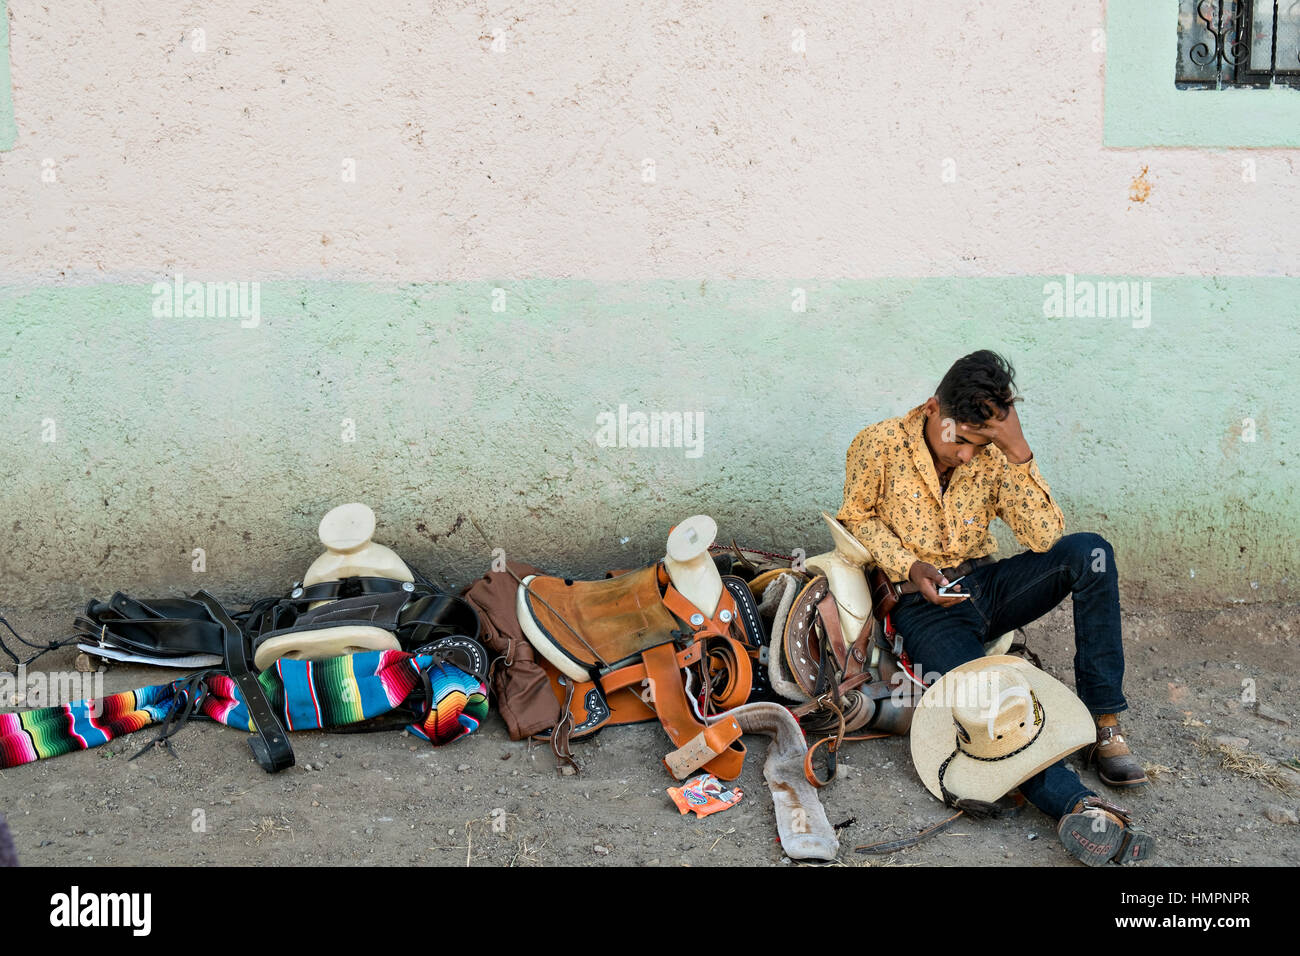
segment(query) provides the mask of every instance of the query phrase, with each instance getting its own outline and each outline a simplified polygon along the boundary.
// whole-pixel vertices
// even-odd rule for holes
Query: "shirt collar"
[[[903,428],[914,464],[936,501],[942,502],[942,494],[936,469],[925,440],[924,429],[926,418],[923,404],[914,408],[904,416]]]

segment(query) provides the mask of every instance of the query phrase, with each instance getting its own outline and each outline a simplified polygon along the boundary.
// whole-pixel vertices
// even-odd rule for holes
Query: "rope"
[[[28,647],[38,649],[36,653],[25,660],[20,659],[0,637],[0,649],[13,661],[16,666],[23,667],[30,664],[48,652],[59,649],[82,639],[82,634],[74,635],[60,640],[47,642],[44,646],[29,641],[22,637],[4,617],[0,614],[0,621],[20,643]]]

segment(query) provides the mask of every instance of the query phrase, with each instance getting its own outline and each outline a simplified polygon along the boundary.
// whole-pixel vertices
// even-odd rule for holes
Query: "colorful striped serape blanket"
[[[475,731],[488,711],[487,687],[477,678],[429,656],[386,650],[363,652],[315,662],[281,659],[257,677],[286,731],[307,730],[355,724],[392,711],[411,699],[417,718],[406,730],[439,746]],[[166,684],[145,687],[100,698],[15,713],[0,713],[0,770],[99,745],[155,724],[164,724],[164,735],[194,714],[243,730],[254,731],[248,710],[233,679],[218,671],[208,671]]]

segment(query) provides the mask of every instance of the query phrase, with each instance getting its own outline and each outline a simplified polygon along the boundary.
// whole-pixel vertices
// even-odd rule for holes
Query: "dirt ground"
[[[254,763],[242,733],[210,722],[194,722],[172,741],[179,760],[159,749],[129,763],[127,759],[154,733],[150,729],[98,748],[0,772],[0,801],[24,865],[369,864],[484,865],[790,865],[776,839],[773,811],[761,774],[765,738],[746,738],[751,752],[739,784],[746,796],[738,806],[702,820],[680,816],[664,791],[673,782],[659,762],[671,746],[657,724],[612,728],[575,748],[584,772],[561,777],[547,746],[511,741],[495,713],[477,733],[440,750],[402,733],[294,734],[298,765],[279,775],[266,775]],[[1300,755],[1300,606],[1250,606],[1196,612],[1125,609],[1127,737],[1143,762],[1163,767],[1148,788],[1116,796],[1086,770],[1084,780],[1131,809],[1158,841],[1153,866],[1300,865],[1300,825],[1269,820],[1267,812],[1300,810],[1300,774],[1289,774],[1290,794],[1223,767],[1213,737],[1238,738],[1233,745],[1273,763]],[[913,774],[905,738],[847,744],[839,779],[821,793],[824,805],[841,838],[840,862],[846,865],[1001,865],[1078,866],[1060,847],[1049,819],[1030,807],[1008,820],[958,823],[918,846],[885,857],[857,855],[855,845],[907,836],[945,815]],[[1068,603],[1026,630],[1049,672],[1072,685],[1073,630]],[[169,670],[115,665],[103,675],[107,693],[173,679]],[[30,615],[9,618],[25,637],[65,634],[66,620]],[[75,653],[67,649],[41,659],[43,668],[70,670]],[[1261,711],[1248,703],[1252,688]]]

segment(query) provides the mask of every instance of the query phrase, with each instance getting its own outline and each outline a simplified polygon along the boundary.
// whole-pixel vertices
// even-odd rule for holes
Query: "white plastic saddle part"
[[[872,603],[869,586],[864,569],[866,565],[874,563],[870,551],[827,512],[820,513],[830,531],[834,545],[834,550],[805,560],[805,565],[812,573],[825,575],[838,608],[842,634],[846,643],[851,645],[864,635],[864,628],[872,619]],[[869,629],[865,636],[870,637]]]
[[[392,549],[372,541],[376,525],[375,514],[371,508],[361,503],[350,503],[333,508],[321,520],[318,531],[319,538],[327,550],[312,563],[302,580],[304,586],[356,576],[378,577],[401,581],[414,581],[413,575],[399,556]]]
[[[805,560],[805,566],[814,572],[826,575],[839,612],[842,633],[846,641],[851,644],[863,634],[863,627],[871,618],[872,603],[869,584],[865,572],[865,566],[874,563],[869,550],[828,513],[820,512],[829,529],[835,546],[833,551]],[[1007,633],[985,644],[985,655],[1004,655],[1013,643],[1014,633]],[[878,650],[873,646],[871,664],[874,668],[878,662]]]
[[[715,520],[705,515],[694,515],[683,520],[672,529],[667,540],[666,554],[662,562],[675,589],[708,618],[712,618],[722,595],[723,582],[708,550],[716,539],[717,527]]]
[[[377,522],[373,510],[362,503],[348,503],[331,509],[321,520],[318,533],[326,551],[313,562],[301,582],[306,586],[356,576],[379,577],[402,581],[414,581],[413,575],[399,556],[389,548],[371,541]],[[279,659],[318,660],[370,650],[401,650],[401,644],[393,633],[381,628],[362,625],[342,625],[270,638],[257,647],[253,664],[262,671]],[[314,608],[331,602],[318,600],[309,606]]]

